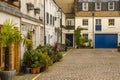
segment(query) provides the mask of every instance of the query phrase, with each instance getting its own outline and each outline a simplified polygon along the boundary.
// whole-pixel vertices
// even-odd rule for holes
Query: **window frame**
[[[115,19],[108,19],[108,26],[114,26],[115,24]]]
[[[88,39],[88,33],[83,33],[82,36],[86,39]]]
[[[108,10],[113,10],[114,10],[115,6],[115,2],[114,2],[110,1],[112,2],[108,2]],[[111,5],[112,7],[112,9],[111,9]],[[112,3],[112,5],[110,4]]]
[[[95,5],[95,9],[96,11],[100,11],[101,9],[101,2],[96,2]],[[99,7],[99,9],[97,8]],[[99,3],[99,6],[98,5]]]
[[[83,3],[82,4],[82,10],[84,11],[88,11],[88,4],[89,3],[85,2]]]
[[[83,19],[82,22],[83,27],[84,26],[88,26],[89,21],[87,20],[89,19]]]
[[[96,25],[101,25],[101,19],[96,19],[95,22],[96,20]]]

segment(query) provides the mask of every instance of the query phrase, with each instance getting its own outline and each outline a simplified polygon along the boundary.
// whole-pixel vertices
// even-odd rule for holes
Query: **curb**
[[[39,74],[32,79],[33,80],[37,79],[41,74],[40,72]],[[70,50],[66,52],[63,56],[65,56],[73,49],[70,49]]]

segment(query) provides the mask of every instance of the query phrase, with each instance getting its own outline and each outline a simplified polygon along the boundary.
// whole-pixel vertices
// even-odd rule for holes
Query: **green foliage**
[[[78,47],[82,46],[80,45],[82,44],[86,41],[85,40],[81,35],[81,31],[83,30],[87,30],[88,29],[78,27],[75,31],[74,29],[75,42],[75,43],[77,46]],[[82,41],[81,42],[81,40],[82,40]]]
[[[80,39],[80,45],[81,47],[84,46],[84,42],[85,44],[88,40],[82,36],[78,39]]]
[[[76,28],[78,29],[74,30],[75,42],[78,47],[80,44],[80,39],[79,39],[81,35],[81,33],[80,35],[81,31],[80,28]]]
[[[3,23],[2,32],[0,35],[0,43],[1,43],[5,46],[7,46],[15,42],[18,42],[22,40],[21,33],[15,28],[15,24],[11,21],[9,20],[7,20]]]
[[[58,61],[63,58],[63,55],[60,51],[57,55],[57,59]]]
[[[33,56],[34,50],[28,50],[26,51],[25,52],[23,58],[24,63],[27,67],[31,67],[29,66],[31,65],[33,60]]]

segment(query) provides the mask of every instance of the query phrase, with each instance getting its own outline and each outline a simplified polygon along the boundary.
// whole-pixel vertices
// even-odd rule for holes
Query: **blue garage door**
[[[116,48],[117,46],[117,42],[118,38],[117,34],[95,34],[95,48]]]

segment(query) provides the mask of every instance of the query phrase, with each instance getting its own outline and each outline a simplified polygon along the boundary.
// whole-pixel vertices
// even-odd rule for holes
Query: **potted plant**
[[[13,80],[15,72],[15,70],[12,70],[10,62],[11,61],[10,57],[11,59],[10,51],[11,47],[10,49],[11,45],[15,42],[18,42],[22,40],[21,34],[18,30],[14,28],[15,26],[15,25],[12,21],[8,20],[7,20],[3,23],[2,30],[2,31],[0,35],[0,43],[3,45],[5,58],[4,69],[4,71],[0,71],[1,79],[4,80]]]
[[[32,54],[34,51],[35,50],[30,49],[32,50],[29,50],[25,51],[23,58],[23,62],[25,66],[25,71],[23,71],[29,73],[31,68],[30,69],[31,65],[31,58],[33,57]]]
[[[60,52],[58,52],[57,57],[57,61],[59,61],[63,58],[63,54]]]

